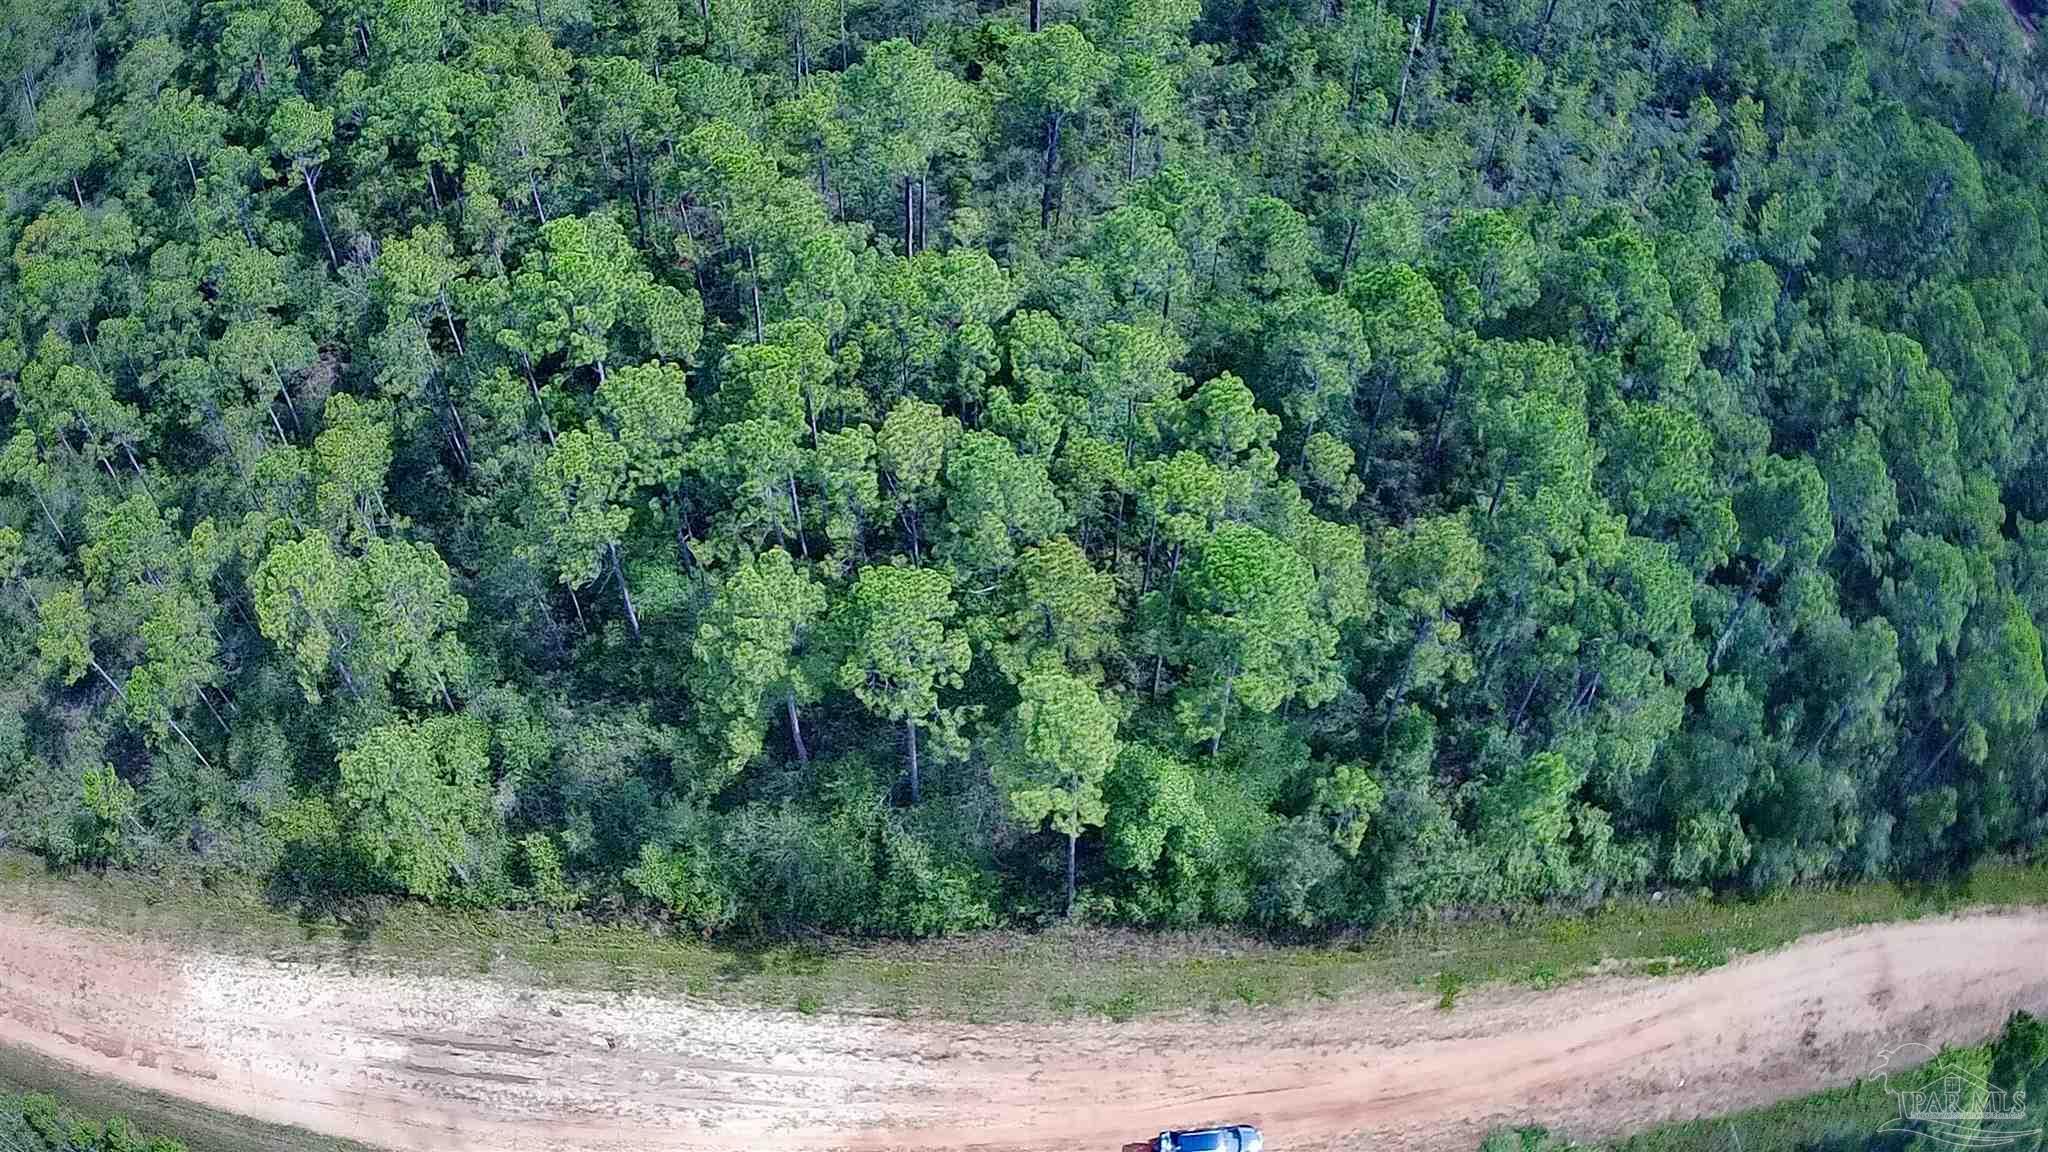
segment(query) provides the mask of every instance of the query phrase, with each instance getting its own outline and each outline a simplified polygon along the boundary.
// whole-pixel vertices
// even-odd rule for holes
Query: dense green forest
[[[1743,892],[1860,876],[1935,876],[2048,837],[2041,625],[2048,610],[2047,70],[2005,7],[1889,0],[1030,0],[1030,8],[917,0],[7,0],[0,305],[0,841],[59,863],[262,876],[283,901],[359,893],[665,916],[690,929],[924,934],[1055,916],[1296,931],[1465,908],[1579,904],[1669,885]]]

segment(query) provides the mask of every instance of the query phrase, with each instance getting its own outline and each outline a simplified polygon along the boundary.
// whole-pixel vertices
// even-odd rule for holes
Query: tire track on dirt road
[[[1545,992],[1500,985],[1469,991],[1451,1013],[1409,989],[1292,1008],[1190,1014],[1118,1024],[1080,1021],[990,1026],[736,1008],[634,995],[525,987],[494,979],[350,971],[344,964],[193,952],[0,910],[0,1041],[105,1078],[243,1116],[403,1150],[767,1152],[1113,1148],[1163,1128],[1226,1120],[1261,1124],[1276,1150],[1369,1146],[1469,1152],[1490,1125],[1537,1122],[1591,1139],[1674,1118],[1719,1113],[1845,1082],[1867,1071],[1888,1044],[1977,1042],[2014,1009],[2048,1010],[2048,912],[1983,913],[1829,933],[1687,978],[1597,977]]]

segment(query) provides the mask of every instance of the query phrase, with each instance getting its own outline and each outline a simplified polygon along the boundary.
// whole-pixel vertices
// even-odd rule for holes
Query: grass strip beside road
[[[1989,864],[1958,883],[1921,889],[1882,884],[1791,891],[1757,901],[1621,901],[1589,913],[1438,921],[1320,947],[1282,947],[1222,932],[1150,933],[1087,928],[993,933],[922,943],[845,942],[726,944],[660,934],[642,925],[565,922],[551,930],[539,914],[450,910],[403,902],[332,916],[304,916],[269,906],[257,886],[242,881],[211,885],[128,874],[50,874],[34,856],[0,852],[0,900],[66,922],[166,941],[170,946],[418,971],[489,974],[517,982],[691,996],[715,1002],[985,1022],[1095,1015],[1117,1020],[1164,1012],[1297,1003],[1369,989],[1410,988],[1454,1009],[1458,991],[1503,980],[1543,988],[1599,972],[1677,973],[1716,966],[1734,955],[1773,949],[1809,933],[1981,907],[2048,905],[2048,865]]]
[[[14,1049],[0,1048],[0,1151],[16,1152],[8,1143],[11,1122],[19,1119],[20,1097],[34,1092],[56,1097],[70,1117],[87,1120],[97,1126],[115,1117],[125,1118],[135,1130],[176,1140],[189,1152],[374,1152],[366,1146],[219,1112],[167,1096],[84,1075],[65,1065]],[[20,1152],[28,1152],[40,1144],[27,1144]]]

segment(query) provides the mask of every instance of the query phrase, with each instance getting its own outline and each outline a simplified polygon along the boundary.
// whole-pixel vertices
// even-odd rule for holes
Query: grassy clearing
[[[1163,1012],[1278,1005],[1339,997],[1359,989],[1404,987],[1454,1006],[1460,991],[1504,981],[1545,988],[1597,971],[1624,970],[1656,975],[1705,968],[1818,931],[1943,913],[1966,907],[2048,904],[2048,866],[1987,865],[1962,883],[1933,890],[1873,885],[1788,893],[1756,902],[1622,902],[1587,915],[1531,915],[1512,922],[1475,920],[1382,931],[1367,939],[1319,948],[1282,948],[1220,932],[1151,934],[1092,929],[994,933],[913,945],[838,942],[758,946],[709,944],[630,925],[568,924],[551,931],[538,915],[467,913],[402,903],[346,918],[304,918],[267,906],[253,885],[213,886],[121,875],[49,875],[34,857],[0,853],[0,900],[72,922],[219,950],[463,975],[482,973],[551,985],[689,995],[714,1001],[776,1006],[808,1013],[829,1011],[987,1021],[1090,1015],[1119,1020]]]

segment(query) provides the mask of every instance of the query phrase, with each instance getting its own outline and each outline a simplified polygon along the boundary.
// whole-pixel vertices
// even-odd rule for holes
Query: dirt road
[[[79,1066],[84,1071],[236,1113],[405,1150],[687,1150],[1110,1149],[1165,1127],[1221,1120],[1259,1123],[1277,1151],[1359,1146],[1470,1151],[1490,1125],[1538,1121],[1590,1139],[1671,1117],[1716,1113],[1845,1081],[1868,1070],[1885,1044],[1977,1041],[2014,1009],[2048,1010],[2048,913],[1984,914],[1828,934],[1689,978],[1598,977],[1545,993],[1508,987],[1473,990],[1448,1014],[1415,993],[1356,998],[1297,1009],[1230,1012],[1118,1024],[966,1025],[718,1008],[618,994],[541,990],[472,979],[352,973],[340,965],[173,953],[160,944],[96,934],[0,908],[0,1042]]]

